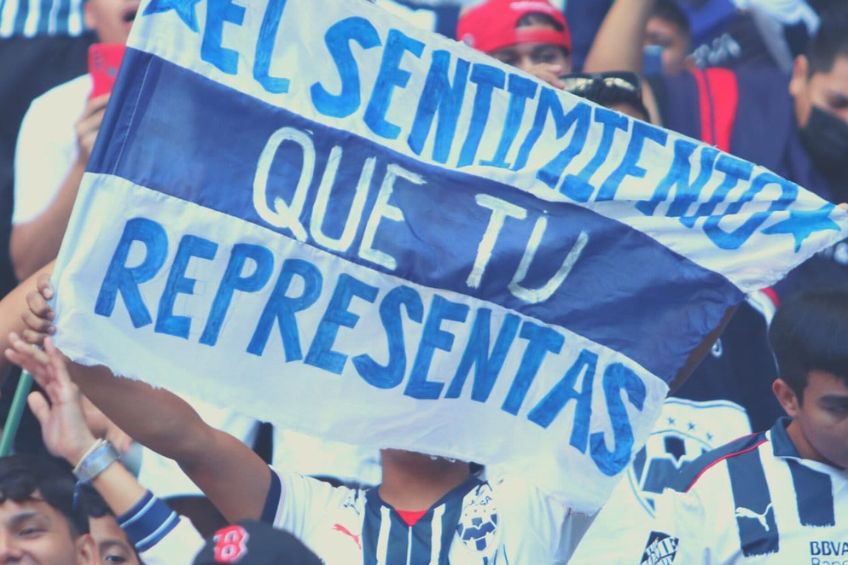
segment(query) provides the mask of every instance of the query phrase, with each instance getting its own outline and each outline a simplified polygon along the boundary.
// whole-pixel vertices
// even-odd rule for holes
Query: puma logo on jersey
[[[770,527],[766,519],[767,516],[772,507],[772,503],[769,503],[765,510],[761,513],[757,513],[747,508],[741,506],[736,508],[735,513],[736,517],[743,518],[755,519],[759,522],[766,532],[770,532]]]
[[[357,545],[360,550],[362,549],[361,540],[361,536],[353,534],[353,533],[341,524],[336,523],[334,526],[334,530],[339,532],[353,539],[353,540]]]

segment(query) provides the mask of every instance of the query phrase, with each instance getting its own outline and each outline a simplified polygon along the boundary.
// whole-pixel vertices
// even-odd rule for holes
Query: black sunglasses
[[[578,73],[566,75],[559,78],[565,84],[563,89],[573,94],[590,99],[597,97],[603,90],[615,90],[622,94],[627,94],[641,100],[641,84],[637,74],[628,72],[605,72],[603,73]]]

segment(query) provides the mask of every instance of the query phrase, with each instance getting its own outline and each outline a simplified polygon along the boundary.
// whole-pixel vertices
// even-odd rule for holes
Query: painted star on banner
[[[799,251],[804,241],[810,236],[817,232],[829,230],[840,231],[840,226],[830,216],[835,207],[832,203],[828,203],[818,209],[810,211],[790,211],[790,217],[763,230],[763,233],[771,235],[776,234],[788,234],[793,236],[795,240],[795,252]]]
[[[194,32],[198,32],[199,30],[195,9],[196,5],[201,0],[151,0],[144,11],[143,16],[175,10],[180,19]]]

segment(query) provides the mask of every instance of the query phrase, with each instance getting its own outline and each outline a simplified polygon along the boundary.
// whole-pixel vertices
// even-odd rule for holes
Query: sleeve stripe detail
[[[282,484],[281,480],[275,471],[269,468],[271,475],[271,482],[265,504],[262,511],[261,517],[261,521],[268,524],[273,525],[275,520],[276,516],[282,497]]]
[[[135,543],[136,549],[141,553],[150,549],[160,541],[171,531],[176,527],[180,520],[179,516],[175,512],[171,512],[171,514],[166,522],[161,525],[157,530],[142,540]]]
[[[129,512],[119,518],[118,523],[134,546],[140,551],[144,551],[154,545],[166,534],[175,527],[178,521],[178,517],[165,502],[155,497],[148,491],[144,498]]]
[[[147,511],[151,505],[155,503],[155,499],[150,491],[147,491],[144,496],[139,502],[124,514],[117,517],[118,524],[122,528],[128,527]]]

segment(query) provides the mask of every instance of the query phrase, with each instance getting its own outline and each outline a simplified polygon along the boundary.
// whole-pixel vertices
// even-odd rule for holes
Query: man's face
[[[94,565],[94,543],[91,537],[86,534],[74,540],[66,517],[45,502],[37,499],[37,493],[34,500],[19,503],[9,500],[0,505],[0,565],[4,565],[13,563],[17,565]]]
[[[814,370],[809,373],[807,386],[804,390],[802,402],[798,403],[796,398],[795,406],[784,406],[789,414],[799,425],[808,443],[823,460],[842,468],[848,469],[848,387],[843,380],[832,374],[824,371]]]
[[[806,126],[809,120],[811,110],[814,105],[848,123],[848,56],[837,56],[829,73],[821,72],[809,76],[809,64],[805,56],[799,56],[795,62],[792,78],[790,82],[790,94],[794,97],[797,125],[802,129]]]
[[[139,6],[139,0],[88,0],[85,4],[85,22],[87,26],[95,31],[101,43],[125,44]]]
[[[90,533],[96,542],[100,565],[114,565],[118,564],[139,565],[139,561],[125,534],[118,525],[114,517],[108,515],[98,518],[89,518]]]
[[[656,17],[652,17],[647,21],[644,45],[655,45],[662,48],[662,69],[664,74],[675,74],[684,70],[686,66],[686,61],[690,45],[689,38],[674,24],[666,20]]]
[[[562,75],[570,73],[572,68],[570,56],[562,46],[545,43],[523,43],[500,49],[491,53],[492,56],[508,65],[518,68],[529,73],[538,65],[543,64],[560,66]]]

